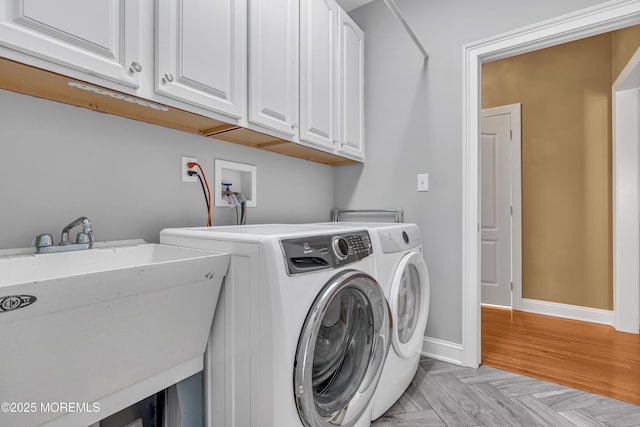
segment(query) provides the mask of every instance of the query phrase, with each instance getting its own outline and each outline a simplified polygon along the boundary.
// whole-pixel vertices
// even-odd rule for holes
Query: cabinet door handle
[[[168,83],[166,82],[170,83],[173,82],[174,78],[172,74],[167,72],[164,76],[163,78],[163,82]]]
[[[141,66],[138,62],[134,61],[135,62],[132,62],[129,69],[131,73],[138,73],[142,71],[142,67]]]
[[[291,129],[293,130],[297,128],[298,128],[298,123],[294,123],[291,125]]]

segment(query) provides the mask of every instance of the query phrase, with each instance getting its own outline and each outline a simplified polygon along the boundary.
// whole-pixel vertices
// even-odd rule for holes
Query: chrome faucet
[[[76,239],[76,244],[93,243],[94,239],[92,231],[92,225],[88,218],[84,217],[80,217],[64,227],[62,231],[60,245],[70,245],[71,243],[69,240],[69,231],[73,228],[77,226],[82,225],[83,231],[78,233]]]
[[[63,228],[61,235],[61,242],[57,245],[53,245],[53,237],[49,234],[42,234],[35,237],[32,242],[32,246],[36,246],[38,254],[49,253],[72,251],[89,249],[93,246],[94,238],[92,228],[92,224],[87,217],[80,217]],[[75,243],[69,242],[69,231],[76,226],[82,226],[82,231],[77,234]]]

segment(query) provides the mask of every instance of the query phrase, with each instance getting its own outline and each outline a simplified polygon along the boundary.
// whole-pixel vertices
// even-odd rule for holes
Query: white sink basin
[[[0,411],[0,426],[86,426],[202,370],[204,353],[220,289],[229,261],[227,254],[155,244],[138,243],[121,246],[102,245],[90,250],[36,255],[31,254],[0,255],[0,402],[32,403],[29,414],[16,405],[16,413]]]

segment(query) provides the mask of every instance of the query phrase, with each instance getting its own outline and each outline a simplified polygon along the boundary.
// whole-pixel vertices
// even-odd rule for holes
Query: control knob
[[[349,245],[345,238],[337,237],[333,241],[333,248],[334,252],[338,259],[342,260],[346,259],[349,253]]]

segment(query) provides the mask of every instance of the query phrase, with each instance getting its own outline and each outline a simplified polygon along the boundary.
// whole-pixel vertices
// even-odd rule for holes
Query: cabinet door
[[[351,18],[341,9],[339,15],[340,71],[339,75],[340,99],[339,115],[340,119],[340,140],[338,152],[360,160],[364,159],[364,34]]]
[[[207,109],[223,113],[236,118],[242,117],[243,109],[244,89],[246,85],[246,0],[158,0],[156,35],[156,58],[157,62],[156,91],[161,94]]]
[[[249,0],[249,122],[256,124],[278,132],[288,137],[296,136],[298,110],[298,40],[299,2],[295,0]]]
[[[0,44],[10,48],[45,60],[88,73],[135,88],[139,86],[140,67],[147,65],[139,63],[140,1],[134,0],[0,0]]]
[[[300,5],[300,140],[334,151],[338,136],[337,125],[337,71],[338,57],[337,53],[338,17],[338,5],[332,0],[304,0]]]

